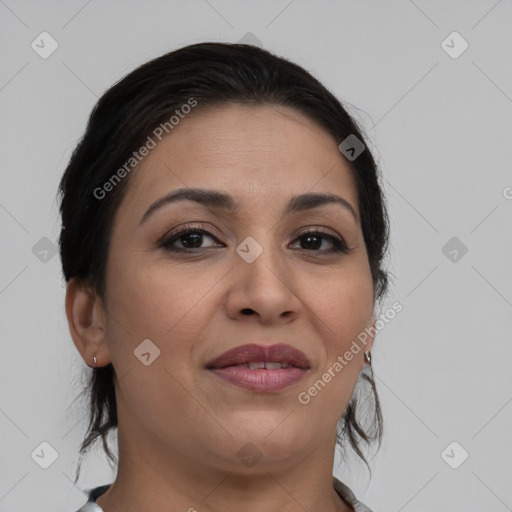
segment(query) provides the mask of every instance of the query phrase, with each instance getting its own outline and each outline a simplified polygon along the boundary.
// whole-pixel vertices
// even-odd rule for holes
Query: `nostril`
[[[242,310],[242,313],[246,315],[251,315],[255,312],[253,310],[249,308],[246,308]]]

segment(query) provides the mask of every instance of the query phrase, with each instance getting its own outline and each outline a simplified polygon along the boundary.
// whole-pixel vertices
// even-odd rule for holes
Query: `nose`
[[[282,323],[292,322],[299,315],[302,305],[294,286],[294,274],[293,269],[286,260],[286,255],[278,249],[273,248],[270,244],[260,244],[263,248],[263,252],[250,263],[235,252],[234,261],[235,268],[229,273],[231,281],[226,302],[226,310],[229,317],[235,319],[252,320],[263,324]]]

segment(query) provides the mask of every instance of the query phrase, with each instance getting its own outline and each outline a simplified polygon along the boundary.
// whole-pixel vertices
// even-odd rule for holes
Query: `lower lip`
[[[252,391],[269,392],[279,391],[296,383],[304,377],[308,370],[295,367],[267,370],[269,369],[256,369],[252,370],[247,368],[234,366],[229,367],[210,369],[218,377],[232,384]]]

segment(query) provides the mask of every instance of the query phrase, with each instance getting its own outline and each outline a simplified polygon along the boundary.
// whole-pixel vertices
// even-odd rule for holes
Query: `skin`
[[[66,311],[74,343],[88,365],[96,354],[98,367],[112,363],[116,372],[116,395],[119,424],[119,466],[115,483],[96,501],[106,512],[179,511],[351,511],[331,487],[337,424],[348,404],[364,362],[363,352],[372,348],[373,340],[370,336],[365,347],[305,406],[296,399],[299,393],[308,389],[344,353],[363,330],[375,323],[372,280],[361,226],[342,205],[329,204],[284,216],[282,212],[290,196],[311,192],[332,193],[347,199],[359,216],[357,190],[349,165],[328,133],[301,113],[287,107],[231,105],[200,110],[187,118],[156,146],[130,176],[127,192],[115,217],[107,265],[106,292],[103,298],[73,279],[67,284]],[[210,360],[233,347],[253,342],[262,344],[287,343],[303,351],[310,360],[310,370],[300,382],[277,393],[255,393],[224,382],[203,367]],[[173,190],[189,186],[227,192],[239,202],[236,215],[185,200],[160,207],[141,225],[140,219],[153,202]],[[194,253],[174,253],[159,246],[159,241],[179,226],[199,224],[214,236],[202,236]],[[334,246],[327,238],[316,238],[312,247],[302,233],[305,228],[344,238],[351,252],[325,253]],[[144,339],[150,339],[160,350],[160,356],[146,367],[133,353]],[[249,235],[263,248],[262,254],[249,264],[234,250]],[[251,468],[242,463],[236,452],[251,442],[262,456]],[[186,248],[191,236],[175,240],[174,247]]]

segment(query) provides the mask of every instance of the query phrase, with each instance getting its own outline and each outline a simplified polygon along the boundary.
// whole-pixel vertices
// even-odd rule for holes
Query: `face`
[[[240,463],[239,450],[251,442],[263,456],[256,467],[266,470],[293,463],[319,449],[327,438],[334,443],[337,423],[347,406],[363,364],[363,349],[315,393],[307,393],[370,323],[373,311],[373,285],[360,223],[357,190],[351,172],[333,137],[297,111],[283,107],[230,105],[198,112],[186,119],[155,147],[130,177],[127,192],[115,216],[109,252],[105,298],[105,342],[117,375],[116,392],[119,414],[119,427],[140,449],[157,451],[198,464],[236,471],[251,471]],[[285,344],[304,353],[309,365],[298,380],[278,390],[251,390],[225,380],[205,366],[214,358],[235,347],[254,343],[261,345]],[[179,189],[214,190],[231,197],[234,208],[229,211],[221,201],[200,202],[190,199],[156,202]],[[343,202],[306,203],[288,212],[291,199],[304,194],[331,194],[342,198]]]

